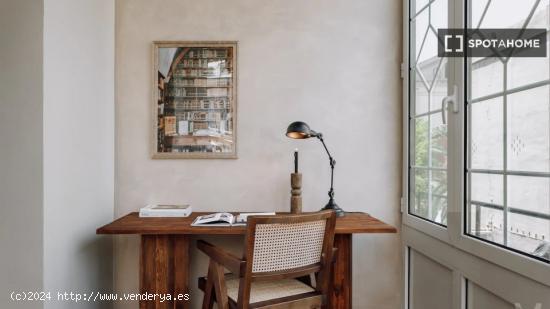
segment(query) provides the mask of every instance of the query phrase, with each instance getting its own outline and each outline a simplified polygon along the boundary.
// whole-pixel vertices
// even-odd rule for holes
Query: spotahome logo
[[[438,29],[438,57],[498,57],[502,58],[515,57],[546,57],[547,53],[547,29],[528,28],[526,29]]]

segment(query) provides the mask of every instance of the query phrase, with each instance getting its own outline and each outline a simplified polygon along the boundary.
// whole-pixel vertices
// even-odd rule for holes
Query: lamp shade
[[[314,133],[306,123],[299,121],[297,121],[290,124],[287,129],[286,136],[290,138],[297,139],[304,139],[312,137]]]

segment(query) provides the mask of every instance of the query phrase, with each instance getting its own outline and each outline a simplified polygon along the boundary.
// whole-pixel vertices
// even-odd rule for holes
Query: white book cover
[[[148,205],[140,209],[140,217],[187,217],[191,214],[192,210],[191,205],[159,205],[155,204],[153,205]]]

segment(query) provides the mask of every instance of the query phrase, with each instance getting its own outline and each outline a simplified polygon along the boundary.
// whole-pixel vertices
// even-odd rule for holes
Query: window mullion
[[[463,114],[466,110],[463,102],[465,102],[464,89],[464,82],[463,58],[448,58],[448,94],[457,86],[457,102],[452,102],[458,105],[458,113],[449,113],[447,130],[448,136],[448,159],[447,166],[448,188],[448,206],[447,211],[449,240],[453,246],[462,234],[462,202],[464,198],[462,194],[464,186],[463,177],[464,166],[462,160],[464,156],[463,139]],[[448,13],[449,17],[449,28],[456,28],[460,29],[463,25],[462,7],[464,6],[464,1],[449,1]]]
[[[472,71],[467,69],[467,67],[472,67],[472,58],[463,58],[464,63],[467,65],[464,72],[466,81],[462,83],[463,87],[467,87],[462,92],[466,97],[463,114],[466,119],[466,129],[465,136],[466,145],[462,147],[467,147],[466,158],[461,158],[461,161],[466,165],[467,170],[471,170],[471,159],[472,153],[471,140],[471,120],[472,118],[470,105],[472,101],[471,93],[472,77]],[[463,201],[460,206],[461,212],[461,223],[465,221],[466,223],[466,231],[461,231],[460,236],[467,231],[471,231],[471,225],[470,220],[466,219],[466,216],[469,215],[470,210],[465,207],[469,207],[471,198],[471,186],[472,174],[468,171],[466,174],[467,179],[466,184],[465,197],[463,197]],[[465,28],[472,24],[472,18],[471,14],[466,14],[464,4],[462,7],[463,13],[467,19],[467,23],[461,26]],[[476,229],[479,230],[481,209],[477,206],[476,211]],[[484,18],[491,1],[488,1],[479,22],[478,29]],[[471,7],[472,0],[464,0],[468,2],[468,7]]]
[[[503,243],[506,247],[508,244],[508,193],[507,195],[508,187],[507,185],[508,181],[508,176],[507,174],[508,166],[508,108],[507,101],[508,95],[506,94],[507,90],[507,79],[508,63],[509,57],[503,64],[503,88],[504,94],[502,102],[503,106],[503,191],[503,229],[502,227],[503,235]]]

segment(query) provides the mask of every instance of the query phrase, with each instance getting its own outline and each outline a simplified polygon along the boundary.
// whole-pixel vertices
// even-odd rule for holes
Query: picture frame
[[[151,152],[153,159],[237,159],[237,153],[237,55],[238,41],[155,41],[152,45],[153,52],[152,67],[152,132]]]

